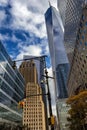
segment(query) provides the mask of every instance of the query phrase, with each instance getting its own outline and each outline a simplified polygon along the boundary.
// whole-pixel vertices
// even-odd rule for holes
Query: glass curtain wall
[[[59,12],[53,7],[51,6],[47,11],[45,14],[45,18],[47,31],[48,39],[49,46],[51,59],[52,63],[53,72],[55,76],[56,88],[56,94],[57,98],[63,98],[68,96],[67,93],[67,84],[66,86],[67,79],[69,68],[69,64],[65,49],[63,42],[64,40],[64,32],[63,27],[60,16]],[[65,77],[66,75],[66,79]],[[68,71],[65,71],[66,70]]]
[[[10,57],[7,53],[4,47],[0,41],[0,119],[3,120],[1,119],[5,120],[4,119],[8,121],[16,122],[16,123],[22,120],[22,114],[20,110],[18,110],[18,102],[22,100],[24,95],[24,80],[22,76],[20,74],[17,69],[15,71],[12,67],[13,65],[13,63]]]

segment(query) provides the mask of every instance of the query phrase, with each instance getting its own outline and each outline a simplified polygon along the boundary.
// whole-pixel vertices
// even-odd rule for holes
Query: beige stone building
[[[73,59],[70,72],[68,82],[68,92],[69,96],[70,96],[79,92],[79,90],[83,89],[87,89],[87,6],[85,6],[83,10],[83,11],[80,22],[79,27],[79,28],[77,36],[76,45],[75,47]]]
[[[25,79],[26,83],[26,87],[25,92],[26,93],[24,101],[23,114],[23,124],[27,130],[27,127],[30,130],[46,130],[45,112],[44,108],[44,104],[42,98],[42,90],[40,86],[38,84],[37,72],[35,64],[33,61],[30,61],[26,62],[26,61],[22,63],[19,70],[20,70],[21,73]]]

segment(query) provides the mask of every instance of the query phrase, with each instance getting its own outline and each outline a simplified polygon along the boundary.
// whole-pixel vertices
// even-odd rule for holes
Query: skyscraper
[[[42,95],[45,109],[46,125],[47,130],[48,130],[48,119],[47,108],[48,110],[47,105],[47,96],[44,96],[45,93],[46,95],[46,89],[45,85],[43,81],[45,81],[44,73],[45,73],[44,69],[46,68],[46,64],[45,60],[46,56],[45,55],[43,56],[34,56],[28,55],[24,55],[23,59],[31,59],[32,58],[34,62],[37,69],[38,80],[38,84],[41,86],[43,95]]]
[[[1,42],[0,43],[0,122],[8,123],[12,124],[16,124],[22,121],[22,113],[19,109],[18,111],[18,102],[23,99],[24,95],[24,80],[22,76],[17,69],[18,68],[13,69],[13,62],[8,54],[5,49]]]
[[[68,116],[68,112],[70,108],[70,106],[66,104],[67,98],[63,99],[61,99],[57,100],[57,103],[56,104],[58,108],[57,111],[58,116],[59,120],[58,124],[59,128],[59,130],[69,130],[69,129],[66,124],[68,124],[67,118]]]
[[[83,7],[85,8],[83,8],[81,17],[78,31],[77,36],[75,47],[72,65],[70,71],[68,81],[68,92],[70,96],[74,94],[77,94],[80,90],[87,89],[87,5],[85,6]]]
[[[26,126],[31,129],[33,130],[37,129],[38,130],[46,130],[45,112],[44,105],[42,98],[42,90],[38,83],[38,79],[37,70],[34,62],[33,61],[33,60],[29,61],[28,62],[26,61],[21,64],[20,69],[19,69],[24,78],[26,82],[26,96],[24,100],[23,115],[23,124],[26,128]]]
[[[64,38],[63,26],[61,20],[59,13],[54,7],[50,6],[46,12],[45,15],[46,26],[47,30],[48,40],[49,45],[50,53],[52,64],[53,71],[56,81],[56,87],[57,97],[60,98],[66,98],[68,96],[67,93],[67,87],[66,82],[67,84],[67,79],[69,68],[69,64],[68,60],[64,46],[63,42]]]
[[[76,40],[77,33],[80,21],[81,16],[82,14],[82,10],[87,1],[87,0],[58,0],[58,6],[59,12],[61,16],[63,22],[64,28],[64,43],[68,56],[70,63],[72,63],[73,54]]]
[[[86,68],[86,50],[86,23],[87,19],[86,16],[87,0],[65,0],[67,1],[62,0],[58,0],[58,6],[61,16],[65,15],[64,18],[64,23],[63,21],[65,32],[64,41],[66,48],[69,59],[69,60],[71,63],[71,67],[69,75],[68,84],[68,94],[71,95],[75,94],[76,93],[81,89],[85,89],[87,85],[86,82],[87,84],[86,77],[87,79]],[[65,4],[65,8],[62,8],[62,3]],[[73,83],[74,81],[74,85]]]

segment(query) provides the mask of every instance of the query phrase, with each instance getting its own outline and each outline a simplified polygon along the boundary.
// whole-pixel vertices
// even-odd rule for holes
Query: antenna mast
[[[51,6],[51,4],[50,0],[48,0],[49,6]]]

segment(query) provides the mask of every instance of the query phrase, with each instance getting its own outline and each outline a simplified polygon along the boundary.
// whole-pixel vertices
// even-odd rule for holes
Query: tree
[[[70,105],[71,108],[70,109],[68,112],[69,116],[68,115],[67,121],[69,122],[68,125],[70,129],[71,130],[86,130],[85,125],[86,127],[87,112],[87,90],[83,91],[82,90],[79,94],[68,98],[69,99],[65,102],[69,105]]]

